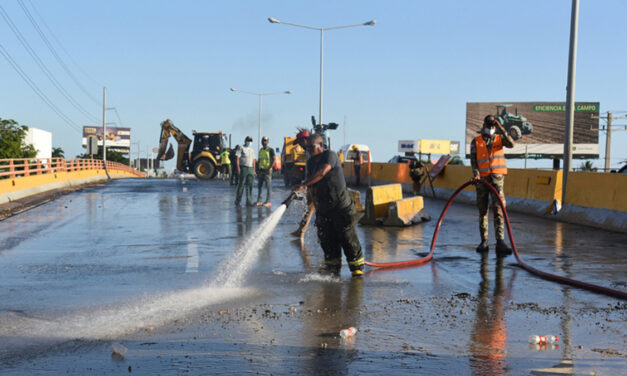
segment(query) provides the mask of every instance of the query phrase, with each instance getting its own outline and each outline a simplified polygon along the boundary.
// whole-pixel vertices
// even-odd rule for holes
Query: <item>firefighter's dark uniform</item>
[[[331,170],[319,181],[313,185],[312,191],[316,209],[316,224],[318,236],[324,252],[326,269],[330,272],[339,274],[342,263],[341,252],[343,248],[351,272],[363,271],[364,260],[360,243],[356,231],[357,213],[354,205],[347,190],[343,172],[337,154],[329,149],[317,155],[310,157],[307,163],[307,169],[309,176],[313,176],[319,168],[327,164],[331,166]]]

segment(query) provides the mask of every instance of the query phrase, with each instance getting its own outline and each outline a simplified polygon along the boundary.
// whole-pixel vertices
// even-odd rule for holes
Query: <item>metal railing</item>
[[[86,159],[43,158],[42,159],[24,158],[26,159],[0,159],[0,179],[15,178],[54,173],[104,169],[105,165],[102,160]],[[123,171],[134,175],[138,177],[145,177],[145,173],[136,170],[126,165],[115,162],[107,161],[106,166],[108,170],[114,170]]]

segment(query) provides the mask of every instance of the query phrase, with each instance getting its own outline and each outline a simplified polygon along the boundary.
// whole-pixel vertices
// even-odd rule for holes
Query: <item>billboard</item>
[[[507,158],[536,158],[563,158],[564,148],[565,120],[566,102],[468,102],[466,110],[466,157],[469,158],[471,140],[478,136],[483,125],[483,120],[486,115],[493,114],[510,134],[514,140],[515,144],[514,148],[503,148]],[[599,112],[600,102],[576,102],[575,107],[573,141],[573,157],[580,158],[598,158],[599,154],[598,137]]]
[[[413,153],[417,153],[419,152],[419,148],[420,140],[399,140],[398,143],[398,152]]]
[[[111,127],[107,127],[107,131],[106,140],[107,150],[113,150],[123,152],[127,152],[130,150],[131,136],[131,128]],[[87,136],[96,136],[98,140],[98,147],[103,145],[103,126],[83,126],[82,144],[83,148],[87,146]]]
[[[398,140],[398,152],[413,153],[436,154],[459,154],[460,141],[438,140]]]
[[[450,141],[442,140],[424,140],[420,139],[420,152],[427,154],[433,153],[434,154],[448,154],[450,151]]]

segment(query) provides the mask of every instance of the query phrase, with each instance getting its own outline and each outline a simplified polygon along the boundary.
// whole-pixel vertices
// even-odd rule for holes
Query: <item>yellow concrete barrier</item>
[[[381,218],[387,215],[389,204],[394,201],[402,199],[402,192],[400,184],[390,184],[386,185],[382,185],[368,188],[366,194],[365,214],[360,223],[365,224],[375,224],[377,218]]]
[[[627,174],[584,172],[570,172],[568,175],[568,186],[566,194],[565,204],[575,205],[594,208],[615,210],[620,211],[627,212]]]
[[[91,170],[85,170],[65,172],[59,172],[5,179],[0,180],[0,204],[18,200],[36,194],[62,188],[100,181],[108,180],[104,169],[93,169]],[[138,176],[127,171],[112,169],[108,171],[112,179],[125,178],[135,178]]]
[[[389,204],[388,212],[383,221],[383,225],[388,226],[405,226],[425,221],[431,219],[424,209],[424,202],[422,196],[414,196],[393,202]]]
[[[392,226],[405,226],[421,222],[430,218],[424,209],[424,203],[421,196],[414,197],[403,199],[402,194],[401,184],[388,184],[368,188],[366,194],[365,215],[361,218],[360,223],[366,225],[373,225],[379,223]]]
[[[549,216],[549,218],[592,226],[615,231],[627,232],[627,174],[621,174],[586,172],[569,172],[567,195],[563,204],[561,200],[563,171],[556,170],[516,169],[511,168],[506,178],[504,189],[508,210],[543,216],[554,213],[555,208],[561,206],[561,211],[556,215]],[[372,185],[400,183],[404,192],[413,192],[407,164],[372,163]],[[448,165],[434,182],[436,197],[445,200],[460,186],[472,177],[471,166]],[[455,200],[473,205],[476,201],[474,186],[468,186]],[[365,221],[375,221],[383,216],[380,211],[375,215],[373,211]],[[420,193],[431,196],[430,186],[425,185]],[[350,176],[352,171],[345,166],[345,173]],[[368,214],[368,194],[366,200],[366,211]]]
[[[358,212],[362,212],[365,210],[364,206],[361,201],[361,198],[360,191],[351,189],[349,187],[348,191],[351,198],[355,205],[355,207]]]

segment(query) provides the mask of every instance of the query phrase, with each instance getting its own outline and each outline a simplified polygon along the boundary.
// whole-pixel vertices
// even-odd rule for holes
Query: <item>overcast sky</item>
[[[143,152],[158,145],[159,123],[169,117],[183,132],[221,130],[232,135],[234,145],[250,134],[257,145],[258,96],[230,92],[231,87],[254,92],[292,91],[291,95],[263,96],[262,134],[270,137],[271,146],[280,147],[284,136],[295,135],[297,127],[309,127],[311,114],[318,116],[319,94],[320,32],[281,24],[270,24],[267,18],[320,27],[356,24],[375,19],[377,24],[324,32],[324,122],[338,122],[341,128],[330,133],[333,148],[347,142],[370,145],[375,161],[386,161],[397,153],[398,139],[438,139],[464,141],[466,102],[565,101],[566,90],[571,0],[514,1],[84,1],[1,0],[0,15],[0,78],[0,117],[52,132],[54,146],[62,147],[69,158],[81,153],[81,126],[102,124],[102,86],[107,86],[107,105],[118,111],[107,111],[107,120],[132,129],[133,142],[139,142]],[[627,24],[627,1],[581,0],[575,100],[599,102],[602,112],[613,111],[616,116],[627,116]],[[627,158],[627,131],[612,134],[612,168]],[[65,66],[61,66],[21,7],[25,6]],[[8,25],[7,16],[42,64],[43,71]],[[606,135],[600,132],[600,158],[594,164],[602,168]],[[529,165],[549,168],[552,161],[538,161]],[[30,87],[12,64],[17,67],[37,89]],[[56,111],[40,97],[42,93]],[[520,160],[509,165],[522,166]]]

